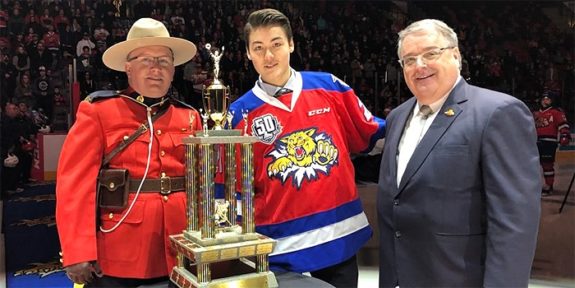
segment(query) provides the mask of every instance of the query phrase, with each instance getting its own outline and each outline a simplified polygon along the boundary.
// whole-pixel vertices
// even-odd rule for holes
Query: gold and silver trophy
[[[197,131],[194,136],[182,139],[186,146],[186,183],[188,224],[182,234],[170,236],[171,246],[177,252],[178,261],[169,278],[180,288],[197,287],[278,287],[277,279],[269,269],[268,258],[277,241],[255,232],[254,210],[253,201],[254,194],[253,187],[253,145],[256,141],[255,137],[246,135],[245,131],[231,129],[230,121],[233,116],[227,111],[229,102],[229,88],[218,79],[220,53],[210,53],[214,61],[214,79],[211,85],[203,88],[204,106],[200,114],[203,122],[203,131]],[[215,185],[216,172],[223,173],[224,199],[215,199]],[[241,181],[241,201],[237,201],[236,192],[236,181]],[[208,129],[208,118],[215,122],[212,128]],[[247,113],[242,113],[243,120],[247,122]],[[223,162],[224,171],[217,171]],[[236,163],[241,163],[240,169],[236,168]],[[208,51],[212,47],[206,44]],[[236,221],[240,215],[241,221]]]
[[[203,104],[205,111],[201,110],[202,117],[204,120],[204,131],[207,127],[206,119],[209,118],[214,121],[213,130],[222,130],[226,119],[230,98],[230,88],[222,83],[219,78],[220,67],[219,66],[220,60],[223,54],[224,48],[223,46],[221,51],[211,52],[211,46],[208,42],[205,46],[214,62],[214,77],[212,83],[208,86],[203,85],[202,96]],[[230,133],[222,133],[225,135]],[[221,135],[217,132],[214,133]],[[207,113],[208,117],[205,116]]]

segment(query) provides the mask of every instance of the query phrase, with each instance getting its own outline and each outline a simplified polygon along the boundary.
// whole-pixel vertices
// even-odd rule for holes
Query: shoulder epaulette
[[[92,103],[95,101],[106,99],[109,99],[113,97],[119,96],[122,92],[118,90],[101,90],[90,93],[84,100],[90,102],[88,103]]]
[[[174,98],[170,98],[170,101],[174,106],[182,108],[192,109],[196,110],[196,108],[180,100]]]

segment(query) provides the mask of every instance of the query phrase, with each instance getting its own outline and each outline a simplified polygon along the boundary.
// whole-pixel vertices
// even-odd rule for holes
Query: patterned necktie
[[[284,94],[291,93],[292,91],[291,89],[285,88],[282,87],[282,88],[277,91],[273,96],[274,97],[278,97]]]
[[[431,108],[427,105],[422,105],[419,110],[419,113],[424,120],[426,120],[433,112]]]

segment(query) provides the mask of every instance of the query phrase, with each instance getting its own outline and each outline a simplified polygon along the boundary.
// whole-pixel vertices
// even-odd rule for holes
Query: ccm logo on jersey
[[[322,114],[327,113],[331,111],[331,108],[329,107],[325,107],[327,108],[322,108],[308,111],[308,116],[312,116]]]

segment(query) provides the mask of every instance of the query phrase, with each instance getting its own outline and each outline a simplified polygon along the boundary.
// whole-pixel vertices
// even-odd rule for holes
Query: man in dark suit
[[[388,125],[378,189],[378,210],[380,237],[380,287],[527,287],[535,249],[540,212],[540,197],[541,185],[535,127],[530,111],[522,102],[508,95],[470,85],[460,76],[461,60],[456,33],[442,21],[428,19],[415,22],[399,33],[398,54],[407,86],[415,96],[392,111],[387,118]]]

